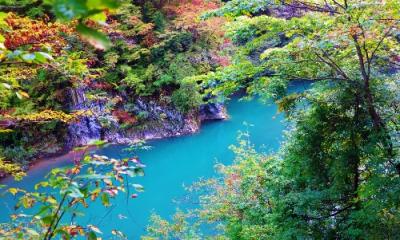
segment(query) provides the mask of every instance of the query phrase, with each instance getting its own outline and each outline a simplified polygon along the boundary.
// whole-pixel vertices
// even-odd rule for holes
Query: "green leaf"
[[[0,25],[7,25],[7,24],[4,20],[7,18],[8,14],[4,12],[0,12]]]
[[[52,4],[53,8],[53,10],[58,19],[63,20],[71,20],[76,18],[80,18],[86,15],[89,9],[87,7],[85,3],[85,1],[79,0],[54,0]]]
[[[57,203],[57,201],[54,197],[50,196],[46,199],[46,202],[51,203],[49,204],[56,205]]]
[[[26,195],[25,196],[20,199],[20,200],[22,203],[23,207],[27,209],[27,208],[31,208],[32,206],[32,198],[31,198]]]
[[[96,146],[98,147],[106,145],[108,142],[103,140],[97,140],[90,142],[90,145]]]
[[[88,174],[84,175],[81,175],[75,178],[78,179],[85,179],[92,180],[105,179],[109,179],[112,177],[108,176],[107,176],[99,174]]]
[[[144,176],[145,174],[143,169],[141,168],[135,168],[134,171],[136,175],[140,176]]]
[[[39,210],[35,215],[35,216],[39,216],[46,212],[46,211],[51,209],[50,206],[41,206]]]
[[[107,194],[106,193],[102,193],[101,196],[101,200],[103,205],[106,207],[110,206],[109,198]]]
[[[97,240],[97,236],[95,232],[94,231],[90,231],[88,234],[88,240]]]
[[[11,52],[10,51],[7,55],[7,58],[11,59],[15,59],[19,57],[23,52],[20,50],[15,50]]]
[[[50,60],[54,60],[52,56],[50,54],[43,52],[36,52],[34,53],[35,57],[35,62],[40,63],[45,63],[49,61]]]
[[[21,55],[22,60],[26,62],[31,63],[35,60],[35,56],[36,57],[34,53],[26,53]]]
[[[114,9],[118,7],[118,3],[117,1],[109,0],[87,0],[87,7],[90,9],[104,9],[108,8],[110,9]]]
[[[69,240],[71,239],[71,235],[66,231],[63,229],[59,228],[54,231],[55,235],[55,236],[60,235],[63,237],[61,238],[65,240]]]
[[[106,14],[104,12],[100,12],[100,13],[92,15],[89,17],[90,19],[97,22],[104,23],[106,22],[107,18]]]
[[[22,95],[19,94],[19,92],[16,92],[16,96],[20,99],[22,100],[23,99]]]
[[[111,47],[111,42],[106,35],[94,29],[90,28],[85,25],[81,23],[76,27],[77,33],[78,31],[83,38],[84,38],[92,45],[96,48],[100,49],[105,50]]]
[[[34,187],[35,190],[37,190],[41,187],[45,187],[49,186],[49,183],[45,181],[37,183]]]
[[[68,192],[68,196],[74,198],[80,198],[84,197],[84,194],[75,186],[71,186],[67,188],[66,192]]]
[[[46,216],[42,218],[41,217],[41,221],[42,221],[44,225],[48,225],[52,222],[53,218],[53,215],[48,215]]]
[[[9,192],[13,195],[15,196],[19,191],[19,189],[17,188],[9,188],[8,191]]]

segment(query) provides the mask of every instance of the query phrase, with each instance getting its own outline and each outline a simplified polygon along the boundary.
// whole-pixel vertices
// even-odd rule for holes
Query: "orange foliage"
[[[149,32],[151,33],[146,34],[143,39],[142,42],[142,44],[146,47],[150,47],[157,43],[158,41],[157,37],[155,36],[154,32]]]
[[[113,110],[112,114],[120,121],[118,122],[124,123],[133,124],[137,122],[137,120],[135,116],[133,116],[129,113],[125,111],[121,110]]]
[[[200,16],[205,12],[216,9],[220,7],[219,1],[215,0],[214,1],[208,0],[181,0],[174,3],[175,4],[166,5],[164,8],[168,15],[175,16],[174,24],[177,29],[189,31],[193,33],[195,37],[200,35],[202,33],[212,34],[222,38],[225,35],[221,27],[224,25],[224,18],[214,18],[204,21],[200,20]]]
[[[183,15],[190,12],[199,13],[210,10],[216,9],[220,7],[219,2],[220,1],[200,0],[178,0],[173,2],[173,4],[167,5],[163,8],[168,9],[169,9],[173,12],[174,12],[178,15]]]
[[[216,53],[215,53],[211,55],[212,59],[216,62],[221,66],[224,66],[225,67],[231,64],[231,61],[229,57],[225,56],[221,56]]]
[[[113,89],[113,85],[110,84],[105,82],[93,82],[92,79],[88,79],[87,83],[90,87],[90,88],[94,89],[111,90]]]
[[[22,46],[30,45],[32,48],[32,50],[40,50],[42,47],[47,46],[51,48],[53,52],[58,53],[67,45],[67,41],[61,36],[61,33],[69,34],[73,32],[73,28],[59,23],[55,23],[36,20],[33,20],[26,17],[20,17],[12,13],[11,12],[5,20],[11,30],[12,31],[8,31],[0,32],[5,38],[4,46],[11,50],[14,50]]]
[[[106,33],[110,35],[123,36],[126,38],[133,38],[138,37],[141,39],[140,43],[146,47],[150,47],[159,42],[159,40],[154,32],[154,27],[155,27],[153,23],[147,23],[143,22],[139,16],[130,16],[128,20],[129,24],[133,28],[128,31],[122,31],[118,29],[121,25],[127,23],[122,23],[115,19],[114,20],[111,14],[108,19],[108,24],[106,27],[102,26],[102,30]]]

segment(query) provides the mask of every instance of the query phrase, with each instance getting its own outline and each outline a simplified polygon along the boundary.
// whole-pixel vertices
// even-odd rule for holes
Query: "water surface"
[[[150,214],[155,212],[165,218],[169,218],[175,211],[178,206],[180,209],[196,207],[195,203],[184,201],[179,204],[186,195],[183,185],[188,185],[202,178],[215,176],[214,164],[219,163],[228,164],[232,162],[233,154],[229,149],[230,145],[235,144],[239,131],[249,131],[251,142],[264,151],[272,151],[277,149],[282,139],[282,132],[285,126],[282,115],[277,114],[277,107],[272,104],[266,105],[256,100],[248,101],[240,101],[234,98],[228,105],[229,119],[224,121],[205,122],[200,131],[193,135],[153,141],[146,143],[153,149],[137,153],[146,167],[146,176],[132,179],[131,181],[142,184],[145,188],[145,192],[139,194],[138,198],[127,201],[126,196],[119,196],[113,203],[113,208],[104,208],[99,204],[95,204],[84,210],[86,217],[81,223],[85,224],[89,222],[100,227],[104,234],[102,239],[107,239],[112,229],[117,229],[127,234],[130,239],[137,239],[144,233]],[[41,181],[51,168],[71,165],[71,156],[47,161],[29,172],[28,176],[21,182],[15,183],[7,179],[6,184],[32,190],[35,183]],[[99,154],[105,155],[116,158],[126,157],[128,153],[122,150],[127,146],[114,145],[98,150]],[[7,198],[0,203],[0,221],[7,221],[7,215],[12,213],[13,199]],[[297,89],[303,86],[296,86]]]

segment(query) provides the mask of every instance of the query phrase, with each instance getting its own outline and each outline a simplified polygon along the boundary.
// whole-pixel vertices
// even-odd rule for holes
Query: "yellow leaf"
[[[17,188],[9,188],[8,190],[11,194],[15,196],[19,191],[19,189]]]

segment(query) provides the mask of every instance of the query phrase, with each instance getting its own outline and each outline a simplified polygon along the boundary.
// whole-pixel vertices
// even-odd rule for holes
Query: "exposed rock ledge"
[[[98,102],[87,105],[83,95],[83,99],[79,98],[80,93],[74,93],[78,96],[74,106],[76,110],[88,109],[94,113],[92,116],[86,116],[81,118],[79,122],[69,125],[68,130],[68,134],[66,147],[70,149],[79,146],[87,145],[96,140],[104,140],[112,143],[125,144],[130,144],[142,140],[158,139],[193,134],[199,130],[201,122],[209,120],[222,120],[227,118],[226,110],[223,104],[219,103],[212,103],[203,105],[199,109],[188,114],[182,114],[174,108],[169,106],[161,105],[155,101],[138,98],[132,108],[128,111],[136,116],[146,112],[146,118],[139,124],[126,128],[110,113],[104,110],[106,102]]]

